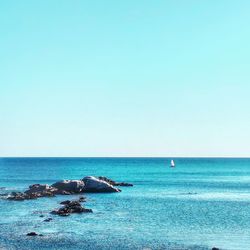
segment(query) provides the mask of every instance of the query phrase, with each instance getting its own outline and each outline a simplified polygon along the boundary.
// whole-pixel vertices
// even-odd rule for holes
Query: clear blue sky
[[[62,0],[22,1],[5,0],[0,3],[0,156],[192,156],[250,156],[250,1],[238,0],[188,0],[127,0],[123,1],[111,0],[94,0],[78,1]]]

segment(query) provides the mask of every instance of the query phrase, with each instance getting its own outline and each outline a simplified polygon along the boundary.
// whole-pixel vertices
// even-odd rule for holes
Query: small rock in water
[[[45,222],[49,222],[53,219],[52,218],[48,218],[43,221]]]
[[[61,202],[59,203],[63,205],[68,205],[71,201],[70,200],[66,200]]]
[[[85,202],[86,200],[86,198],[82,196],[80,197],[79,197],[78,201],[81,202]]]
[[[40,215],[39,217],[44,217],[44,215]]]
[[[219,248],[215,247],[213,247],[212,250],[219,250]]]
[[[31,232],[26,234],[28,235],[26,236],[35,236],[39,235],[35,232]]]
[[[66,203],[65,205],[57,210],[55,210],[50,213],[55,214],[62,216],[67,216],[72,213],[81,213],[92,212],[92,209],[87,209],[83,207],[82,206],[79,201],[74,201],[75,200],[71,201],[66,201],[62,204]]]

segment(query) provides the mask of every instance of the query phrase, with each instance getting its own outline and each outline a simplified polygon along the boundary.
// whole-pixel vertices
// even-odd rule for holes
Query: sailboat
[[[174,160],[171,160],[171,164],[170,165],[172,168],[176,166],[175,165]]]

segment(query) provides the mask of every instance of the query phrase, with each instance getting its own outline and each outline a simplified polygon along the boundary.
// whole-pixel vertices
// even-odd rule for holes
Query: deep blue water
[[[59,202],[77,196],[58,196],[54,198],[43,198],[36,200],[19,202],[0,199],[0,249],[128,249],[211,249],[214,245],[221,249],[238,250],[250,249],[250,159],[233,159],[179,158],[175,159],[176,169],[169,168],[170,159],[164,158],[0,158],[0,193],[10,192],[14,190],[22,191],[31,184],[38,183],[46,183],[51,184],[60,179],[80,179],[87,175],[106,176],[118,181],[124,181],[133,183],[135,187],[123,187],[121,193],[105,194],[86,194],[87,198],[86,207],[94,210],[93,214],[72,215],[67,217],[50,216],[49,212],[55,208],[59,207]],[[43,237],[28,237],[24,235],[31,231],[35,231],[44,235]],[[52,222],[43,222],[44,218],[39,218],[40,213],[53,218]]]

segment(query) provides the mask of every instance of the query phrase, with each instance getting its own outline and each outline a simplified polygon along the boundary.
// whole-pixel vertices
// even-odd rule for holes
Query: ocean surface
[[[44,184],[51,184],[62,179],[80,179],[87,175],[100,176],[105,176],[115,180],[133,183],[135,187],[122,187],[122,193],[102,194],[86,194],[87,202],[82,204],[87,208],[93,209],[93,214],[73,214],[68,217],[62,217],[48,214],[51,210],[60,207],[59,203],[64,200],[77,198],[79,195],[61,196],[25,201],[10,201],[0,196],[0,249],[57,249],[93,249],[97,250],[114,249],[173,249],[177,250],[188,249],[206,250],[216,246],[221,249],[236,250],[250,250],[250,159],[194,158],[175,158],[176,168],[169,168],[171,159],[165,158],[0,158],[0,195],[14,191],[23,191],[31,184],[39,183]],[[25,234],[32,231],[43,234],[43,237],[27,237]],[[42,221],[48,217],[54,218],[50,223]],[[38,217],[42,214],[46,216],[44,218]]]

